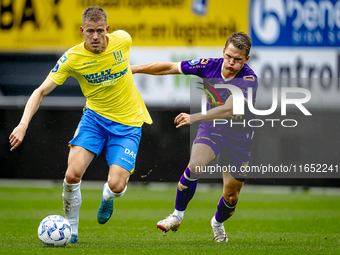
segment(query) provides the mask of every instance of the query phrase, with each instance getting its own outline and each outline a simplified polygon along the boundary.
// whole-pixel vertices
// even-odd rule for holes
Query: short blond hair
[[[107,15],[106,11],[102,8],[97,6],[92,6],[94,7],[90,7],[84,10],[82,16],[82,23],[84,27],[85,25],[85,21],[90,21],[95,22],[104,20],[107,25]]]

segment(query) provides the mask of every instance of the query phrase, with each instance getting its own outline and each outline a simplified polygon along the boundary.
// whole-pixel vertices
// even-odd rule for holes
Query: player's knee
[[[65,175],[66,182],[70,184],[75,184],[80,182],[82,178],[82,172],[76,164],[72,162],[68,162],[68,167],[66,172]]]
[[[191,160],[189,164],[189,168],[191,172],[198,174],[201,173],[204,166],[197,160]]]
[[[66,183],[71,184],[76,184],[80,182],[81,180],[81,175],[80,175],[67,171],[65,175],[65,177]]]
[[[224,194],[224,196],[223,196],[225,201],[231,205],[233,205],[237,203],[238,199],[239,198],[238,193],[233,193],[231,194]]]
[[[115,186],[117,187],[113,187],[112,190],[111,188],[112,192],[117,193],[122,193],[124,191],[125,187],[123,186]]]
[[[112,192],[117,193],[122,193],[124,192],[126,187],[126,183],[113,182],[111,181],[109,182],[108,183],[108,184]]]

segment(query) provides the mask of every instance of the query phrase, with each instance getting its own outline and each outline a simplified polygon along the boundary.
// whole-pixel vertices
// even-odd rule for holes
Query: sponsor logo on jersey
[[[193,66],[194,65],[198,64],[200,61],[200,59],[194,59],[196,60],[191,60],[190,59],[189,64]]]
[[[52,70],[52,73],[54,73],[58,72],[59,67],[59,63],[58,62]]]
[[[87,62],[83,63],[83,65],[87,65],[95,63],[97,63],[97,60],[93,60],[95,61]]]
[[[88,82],[89,83],[100,83],[106,81],[113,81],[119,78],[120,78],[126,74],[128,70],[128,68],[127,66],[124,70],[116,73],[111,73],[111,69],[108,69],[99,73],[96,73],[84,75],[83,76]]]

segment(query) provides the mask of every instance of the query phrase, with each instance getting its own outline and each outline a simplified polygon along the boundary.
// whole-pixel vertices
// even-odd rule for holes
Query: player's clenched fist
[[[9,141],[12,147],[11,147],[10,151],[12,151],[18,147],[21,143],[22,142],[24,137],[26,133],[27,127],[27,125],[20,123],[13,131],[9,138]]]
[[[191,124],[190,119],[190,115],[185,113],[182,113],[180,114],[175,118],[174,123],[177,124],[176,128],[178,128],[185,125],[189,125]]]

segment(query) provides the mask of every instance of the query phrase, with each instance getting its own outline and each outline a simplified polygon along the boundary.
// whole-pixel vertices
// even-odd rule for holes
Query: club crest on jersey
[[[113,52],[114,57],[116,61],[120,62],[122,60],[123,56],[122,52],[121,51],[120,49],[119,51]]]
[[[190,59],[189,64],[193,66],[194,65],[198,64],[200,61],[200,59],[194,59],[196,60],[191,60]]]
[[[205,65],[206,64],[208,63],[210,59],[208,58],[204,58],[201,60],[201,64]]]
[[[52,73],[56,73],[58,71],[59,67],[59,63],[58,62],[52,70]]]

